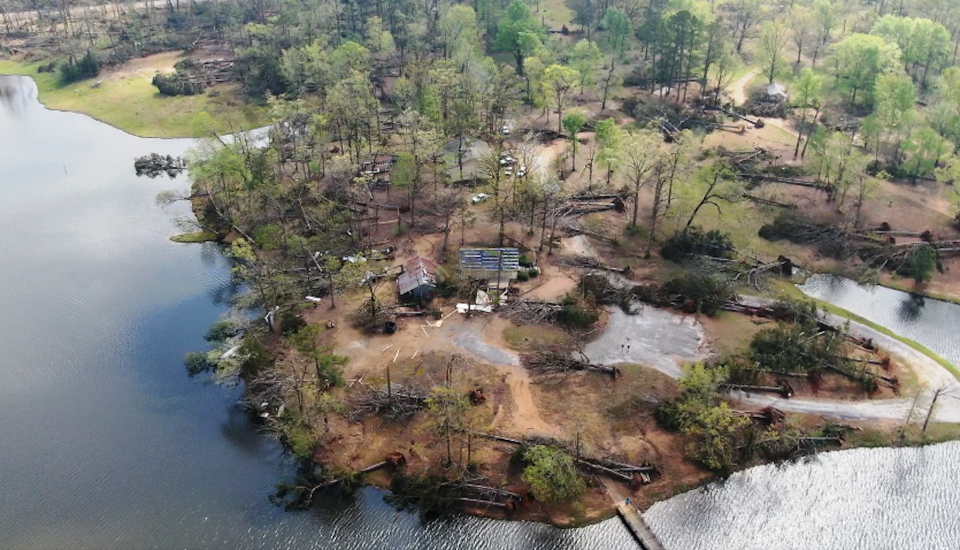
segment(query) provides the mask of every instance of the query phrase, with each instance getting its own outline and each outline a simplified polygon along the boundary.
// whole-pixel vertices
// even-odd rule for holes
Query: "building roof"
[[[492,149],[486,142],[470,137],[464,136],[462,146],[462,175],[460,168],[461,162],[458,158],[458,148],[460,148],[460,141],[457,137],[445,144],[443,148],[447,166],[447,174],[451,181],[456,182],[477,179],[482,176],[480,161],[483,157],[489,155]]]
[[[417,256],[407,261],[404,265],[404,273],[398,277],[398,288],[400,295],[406,294],[422,286],[434,286],[436,282],[436,267],[435,263],[428,259],[420,256]]]
[[[464,248],[459,251],[461,269],[472,272],[481,273],[519,271],[519,252],[517,248]]]
[[[773,83],[765,86],[764,89],[764,93],[769,97],[786,98],[787,94],[786,89],[784,85],[780,83]]]

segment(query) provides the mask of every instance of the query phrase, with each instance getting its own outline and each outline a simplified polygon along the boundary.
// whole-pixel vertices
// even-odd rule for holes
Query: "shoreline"
[[[60,86],[54,73],[37,73],[38,62],[27,62],[0,55],[0,76],[19,76],[32,79],[37,91],[37,100],[46,110],[84,115],[129,135],[143,139],[194,139],[189,120],[202,112],[209,112],[217,121],[221,133],[230,133],[230,128],[223,127],[223,120],[239,116],[243,123],[237,131],[247,131],[266,125],[267,117],[266,108],[247,101],[231,105],[229,99],[222,100],[219,95],[213,99],[209,95],[167,97],[160,95],[149,81],[132,76],[126,76],[110,79],[110,75],[116,75],[119,71],[103,72],[98,77]],[[226,95],[233,95],[232,91],[224,90]],[[97,82],[102,84],[98,87],[90,87]]]
[[[794,283],[788,281],[777,291],[791,298],[800,298],[811,301],[827,312],[861,324],[897,340],[919,352],[936,362],[949,371],[956,378],[960,381],[960,366],[955,365],[920,343],[902,335],[898,334],[894,331],[838,306],[806,294]],[[884,285],[878,285],[898,291],[913,294],[900,289]],[[955,302],[946,300],[939,300],[945,302],[960,305],[960,301]]]
[[[492,509],[467,508],[460,512],[473,516],[510,521],[532,521],[548,524],[558,528],[576,528],[601,522],[616,516],[616,506],[607,499],[607,505],[585,509],[586,521],[582,521],[546,506],[546,513],[527,513],[519,511],[511,516]],[[806,295],[790,282],[790,284],[803,299],[814,301],[820,308],[850,320],[858,322],[898,340],[932,359],[951,372],[954,377],[960,379],[960,371],[953,365],[919,343],[895,333],[888,329],[841,308]],[[170,136],[156,137],[140,135],[122,127],[103,120],[92,114],[80,110],[52,107],[44,101],[44,92],[34,76],[25,72],[17,73],[8,73],[13,76],[24,76],[32,79],[37,86],[38,100],[49,110],[82,114],[133,136],[148,139],[183,139],[188,136]],[[645,502],[643,507],[644,511],[657,502],[667,500],[677,495],[699,488],[723,478],[711,474],[696,484],[673,486]],[[960,304],[960,298],[943,297],[935,294],[908,290],[880,281],[880,285],[909,294],[956,304]],[[362,483],[389,493],[389,481],[386,485],[377,481]],[[760,461],[735,470],[740,471],[766,464],[777,464],[783,461]],[[942,441],[919,440],[911,442],[909,446],[919,446],[938,443]],[[847,450],[869,445],[855,445],[835,450]],[[0,58],[0,74],[8,74],[3,71],[3,60]],[[597,489],[591,488],[591,493]]]

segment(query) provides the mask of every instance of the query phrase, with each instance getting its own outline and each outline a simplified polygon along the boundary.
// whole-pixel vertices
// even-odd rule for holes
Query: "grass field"
[[[247,129],[264,125],[268,120],[266,108],[246,103],[239,97],[235,86],[219,86],[203,95],[170,97],[159,94],[151,82],[154,71],[144,69],[135,71],[122,70],[112,73],[104,73],[97,79],[102,83],[97,87],[90,87],[96,80],[89,80],[63,86],[58,83],[55,74],[37,72],[38,63],[26,63],[15,60],[0,59],[0,74],[16,74],[31,76],[37,83],[40,102],[51,109],[82,113],[132,134],[143,137],[191,137],[191,122],[198,113],[206,111],[217,121],[222,131]],[[158,54],[172,58],[175,54]]]

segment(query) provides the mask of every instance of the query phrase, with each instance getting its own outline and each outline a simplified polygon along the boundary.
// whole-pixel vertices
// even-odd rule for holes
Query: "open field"
[[[40,62],[28,63],[7,59],[0,59],[0,74],[16,74],[29,76],[37,82],[40,102],[50,109],[79,112],[137,136],[169,138],[194,137],[191,122],[200,112],[208,112],[217,123],[222,133],[253,128],[264,125],[269,122],[267,109],[253,104],[238,96],[237,85],[223,85],[212,88],[202,95],[169,97],[159,94],[150,81],[155,73],[171,70],[180,57],[176,52],[170,52],[133,60],[118,70],[102,72],[96,80],[88,80],[64,86],[58,84],[55,73],[37,73]],[[100,82],[100,86],[92,87],[95,82]]]

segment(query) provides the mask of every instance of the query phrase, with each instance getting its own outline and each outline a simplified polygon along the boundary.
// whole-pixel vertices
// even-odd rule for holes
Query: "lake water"
[[[836,305],[897,333],[920,343],[955,365],[960,365],[960,305],[905,293],[882,286],[864,287],[847,278],[822,274],[810,277],[799,289],[807,295]]]
[[[190,214],[182,208],[164,211],[154,206],[153,197],[162,189],[186,187],[185,181],[135,178],[131,159],[150,152],[181,154],[191,143],[187,140],[146,140],[133,137],[80,115],[47,111],[38,105],[32,80],[19,77],[0,78],[0,548],[224,548],[617,550],[638,548],[617,519],[577,530],[458,517],[427,523],[385,505],[380,491],[366,488],[350,499],[325,498],[309,513],[284,513],[267,502],[274,484],[292,473],[292,466],[275,442],[257,432],[235,405],[240,392],[187,377],[181,360],[184,352],[203,348],[202,334],[225,309],[223,298],[231,293],[228,266],[216,246],[171,244],[175,217]],[[804,464],[755,468],[736,474],[724,484],[690,492],[654,506],[646,516],[669,550],[906,549],[960,548],[960,484],[956,484],[960,443],[918,449],[857,450],[826,454]],[[910,336],[951,358],[956,341],[957,310],[926,302],[916,315],[901,293],[878,299],[869,312],[856,309],[863,296],[846,305],[842,294],[820,296]],[[934,341],[942,336],[951,340],[939,349]]]
[[[240,391],[189,378],[181,361],[185,352],[204,348],[202,335],[226,308],[222,299],[231,293],[228,265],[215,245],[176,245],[167,238],[178,232],[173,219],[190,214],[184,206],[164,211],[153,204],[158,190],[188,187],[185,180],[136,178],[131,161],[146,153],[181,154],[191,141],[138,139],[82,115],[45,110],[37,103],[34,82],[23,77],[0,77],[0,549],[43,548],[298,548],[348,549],[475,548],[585,549],[636,548],[618,519],[580,530],[559,530],[547,526],[460,517],[424,524],[414,515],[398,513],[382,501],[382,493],[368,488],[352,499],[326,499],[308,513],[285,513],[268,502],[273,485],[291,474],[293,467],[273,440],[258,433],[235,405]]]

